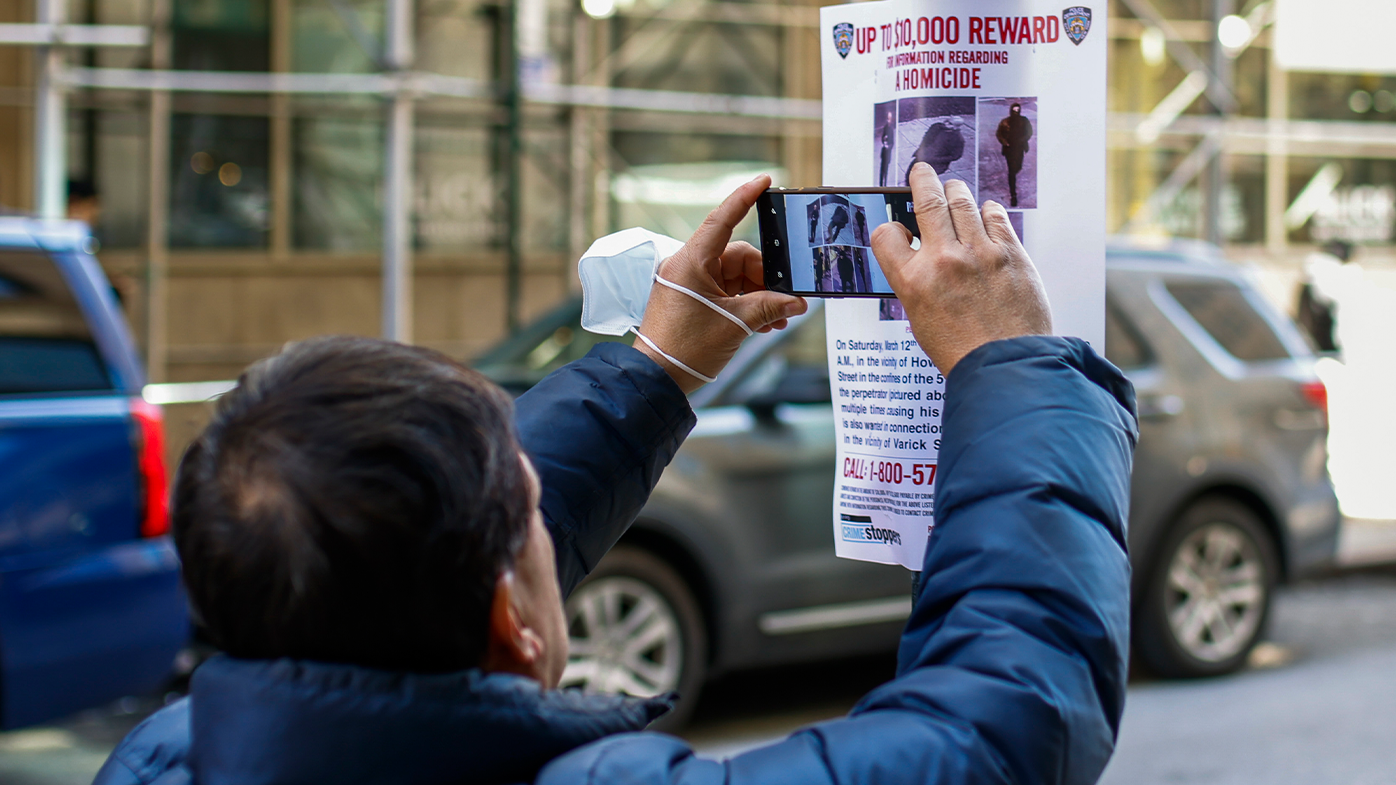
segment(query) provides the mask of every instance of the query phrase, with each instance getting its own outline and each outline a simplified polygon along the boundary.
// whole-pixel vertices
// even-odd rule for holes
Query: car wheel
[[[561,687],[577,687],[590,692],[623,693],[646,698],[676,690],[682,697],[673,711],[653,724],[653,728],[673,732],[685,723],[696,702],[706,674],[707,634],[697,602],[682,577],[667,563],[644,550],[618,545],[602,560],[595,571],[572,594],[565,604],[570,646],[568,662],[561,681]]]
[[[1196,502],[1181,515],[1163,541],[1152,566],[1136,622],[1136,651],[1145,665],[1163,677],[1205,677],[1233,672],[1242,666],[1264,630],[1279,571],[1274,541],[1253,511],[1230,499],[1212,498]]]

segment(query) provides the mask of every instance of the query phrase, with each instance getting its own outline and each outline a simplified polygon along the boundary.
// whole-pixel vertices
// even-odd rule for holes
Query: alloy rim
[[[1221,662],[1237,655],[1250,643],[1259,627],[1264,610],[1266,589],[1264,569],[1256,544],[1241,530],[1229,523],[1215,522],[1203,526],[1183,540],[1174,554],[1167,577],[1166,610],[1169,625],[1175,640],[1190,656],[1205,662]]]
[[[650,697],[678,689],[682,666],[683,646],[681,630],[677,615],[667,600],[650,585],[635,579],[616,576],[597,579],[578,589],[567,602],[570,655],[561,682],[562,687],[579,686],[587,692],[624,693],[639,697]]]

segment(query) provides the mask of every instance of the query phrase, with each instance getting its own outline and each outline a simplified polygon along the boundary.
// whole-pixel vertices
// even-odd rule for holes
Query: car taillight
[[[159,407],[140,398],[132,398],[131,403],[131,414],[136,425],[138,442],[135,446],[138,472],[142,482],[140,499],[141,503],[140,534],[144,537],[156,537],[166,534],[169,529],[168,494],[168,481],[164,455],[164,433],[163,412]]]
[[[1328,415],[1328,395],[1325,384],[1320,381],[1311,381],[1300,384],[1301,393],[1307,402],[1323,413],[1326,419]]]

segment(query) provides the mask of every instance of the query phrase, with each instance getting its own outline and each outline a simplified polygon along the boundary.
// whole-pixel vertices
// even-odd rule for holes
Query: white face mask
[[[631,228],[597,239],[584,254],[577,265],[584,298],[581,325],[586,331],[618,337],[641,325],[659,264],[684,246],[681,241],[640,228]]]
[[[638,338],[680,369],[705,382],[714,382],[714,378],[700,373],[664,351],[638,329],[644,317],[652,286],[656,282],[688,296],[731,321],[749,336],[754,332],[742,320],[697,292],[659,276],[657,272],[660,263],[684,247],[680,241],[639,228],[631,228],[596,240],[579,261],[579,272],[584,298],[581,326],[590,332],[618,336],[633,330]]]

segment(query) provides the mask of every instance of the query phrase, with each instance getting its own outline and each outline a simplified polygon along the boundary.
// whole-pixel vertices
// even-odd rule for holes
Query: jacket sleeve
[[[802,730],[781,742],[719,762],[698,759],[680,740],[654,734],[630,734],[596,742],[550,764],[539,782],[752,783],[1094,783],[1109,759],[1123,709],[1128,632],[1129,566],[1124,547],[1132,456],[1137,436],[1132,385],[1080,340],[1037,337],[990,343],[964,358],[949,375],[937,491],[936,525],[925,559],[922,586],[901,641],[897,677],[864,697],[847,717]]]
[[[516,422],[521,443],[539,473],[542,486],[541,511],[553,537],[562,592],[566,597],[619,539],[641,510],[662,473],[696,421],[685,394],[660,366],[633,348],[615,341],[597,344],[587,356],[552,373],[516,401]]]
[[[95,777],[93,785],[172,785],[189,782],[189,774],[185,764],[191,743],[190,720],[190,700],[185,697],[156,712],[141,722],[117,745]]]

